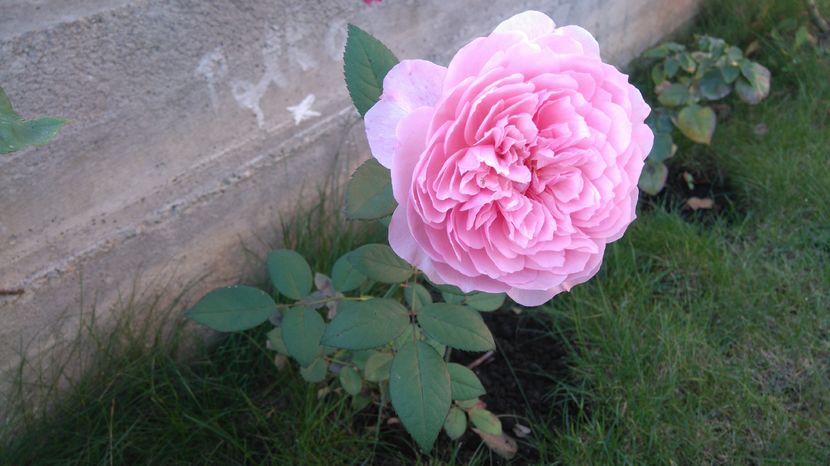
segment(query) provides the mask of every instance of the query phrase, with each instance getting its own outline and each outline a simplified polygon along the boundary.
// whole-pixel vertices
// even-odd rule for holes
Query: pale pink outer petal
[[[380,100],[368,110],[364,117],[364,121],[367,137],[371,152],[377,161],[386,168],[390,168],[393,158],[395,149],[398,143],[395,135],[395,131],[399,121],[409,113],[395,102]]]
[[[415,240],[409,228],[406,216],[406,208],[398,206],[393,214],[389,225],[388,234],[390,247],[394,250],[396,254],[426,274],[431,278],[435,275],[433,266],[429,258]]]
[[[573,25],[568,25],[556,29],[555,33],[567,35],[581,44],[585,55],[600,57],[600,52],[599,45],[596,40],[590,32],[579,26]]]
[[[411,189],[412,179],[415,167],[426,148],[427,131],[434,112],[431,107],[422,107],[410,113],[399,122],[396,132],[396,137],[400,144],[396,149],[390,165],[393,190],[393,195],[400,206],[406,206]]]
[[[403,60],[392,68],[384,79],[384,89],[380,99],[364,116],[367,138],[372,154],[384,167],[391,168],[394,151],[398,143],[395,130],[400,120],[419,107],[434,106],[440,97],[444,78],[446,74],[446,68],[424,60]]]
[[[550,17],[541,12],[533,10],[530,10],[517,14],[499,24],[492,33],[522,32],[528,40],[533,41],[537,38],[553,32],[555,28],[555,23]]]
[[[428,256],[414,238],[409,227],[407,218],[408,206],[414,168],[426,147],[426,136],[429,123],[433,114],[433,109],[429,107],[420,107],[407,115],[401,120],[397,132],[397,139],[401,141],[391,162],[391,175],[394,195],[398,204],[391,219],[388,232],[390,246],[399,256],[418,268],[431,277],[435,276],[434,268]]]
[[[524,34],[517,32],[511,33],[495,34],[485,37],[478,37],[460,49],[451,60],[447,68],[447,74],[444,81],[443,90],[445,96],[466,79],[473,80],[486,73],[487,65],[492,62],[494,56],[503,55],[512,45],[523,42]]]
[[[563,290],[558,288],[553,290],[527,290],[515,288],[511,288],[507,293],[509,297],[519,304],[527,307],[539,306],[546,303],[557,294]]]

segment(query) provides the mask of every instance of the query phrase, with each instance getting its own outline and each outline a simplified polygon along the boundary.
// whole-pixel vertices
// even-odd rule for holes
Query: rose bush
[[[356,412],[376,404],[379,425],[393,413],[423,452],[430,452],[441,429],[454,441],[473,433],[495,453],[509,459],[518,453],[518,444],[504,429],[498,416],[487,408],[486,390],[473,369],[453,361],[451,351],[494,352],[497,345],[481,314],[502,309],[506,292],[521,304],[538,305],[596,273],[606,244],[620,237],[634,216],[638,178],[654,136],[643,122],[650,110],[623,74],[600,60],[597,44],[588,32],[573,26],[556,28],[548,16],[530,11],[506,20],[489,36],[475,40],[458,52],[447,68],[419,60],[400,61],[382,42],[350,23],[343,61],[346,86],[359,115],[364,116],[373,158],[356,168],[345,191],[345,214],[349,219],[379,221],[389,226],[389,244],[364,244],[338,258],[329,269],[313,271],[305,257],[289,249],[272,250],[266,262],[271,285],[267,291],[247,286],[224,287],[208,293],[187,312],[189,318],[222,332],[244,331],[270,321],[266,347],[276,351],[275,365],[283,368],[289,357],[299,363],[302,378],[325,386],[317,393],[347,393]]]
[[[477,38],[457,52],[446,68],[423,60],[402,60],[384,76],[382,97],[364,116],[371,152],[380,164],[390,169],[394,196],[397,203],[389,228],[389,243],[397,254],[423,271],[434,283],[455,285],[464,291],[505,292],[521,305],[538,305],[588,279],[598,271],[606,244],[620,238],[635,215],[639,177],[654,136],[644,121],[651,110],[623,73],[601,60],[598,45],[590,33],[577,26],[558,27],[543,13],[528,10],[501,23],[489,36]]]

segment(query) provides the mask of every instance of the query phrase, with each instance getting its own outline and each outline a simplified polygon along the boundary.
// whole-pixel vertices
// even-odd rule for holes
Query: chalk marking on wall
[[[287,81],[279,66],[279,57],[281,50],[280,39],[275,31],[270,31],[267,37],[266,43],[262,51],[265,69],[259,81],[255,83],[243,80],[235,80],[231,82],[231,88],[234,98],[240,106],[252,110],[256,116],[257,124],[261,129],[264,125],[265,117],[260,104],[271,82],[281,89],[287,85]]]
[[[216,84],[222,80],[227,73],[227,62],[221,48],[216,48],[202,57],[195,71],[207,81],[210,101],[212,109],[216,112],[218,111],[218,98],[216,90]]]
[[[295,126],[300,124],[302,121],[316,117],[321,116],[321,113],[313,110],[311,108],[316,99],[314,94],[308,94],[298,105],[286,107],[287,110],[292,113],[294,120]]]
[[[331,22],[324,37],[324,46],[327,53],[332,60],[338,61],[342,59],[343,53],[345,47],[347,35],[346,24],[346,20],[338,18]]]

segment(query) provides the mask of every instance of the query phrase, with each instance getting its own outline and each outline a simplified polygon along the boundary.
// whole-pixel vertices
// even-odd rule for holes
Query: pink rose
[[[599,269],[606,244],[619,239],[635,216],[640,171],[653,143],[653,134],[643,122],[650,110],[635,87],[614,67],[601,61],[598,44],[589,32],[577,26],[557,27],[543,12],[527,11],[502,22],[489,36],[477,38],[457,52],[447,68],[422,60],[403,60],[385,76],[382,96],[364,117],[372,155],[391,172],[394,195],[398,203],[389,227],[389,243],[397,254],[422,270],[434,282],[456,285],[464,291],[505,292],[521,305],[541,305],[557,294],[591,278]]]

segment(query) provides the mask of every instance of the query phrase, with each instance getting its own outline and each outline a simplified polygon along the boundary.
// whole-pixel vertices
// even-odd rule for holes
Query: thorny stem
[[[472,369],[482,364],[493,357],[494,353],[492,350],[485,353],[480,357],[473,361],[469,364],[468,363],[467,368]]]
[[[288,304],[278,304],[275,306],[279,309],[283,309],[292,307],[315,306],[325,304],[332,301],[366,301],[373,298],[370,296],[346,297],[347,296],[339,297],[334,296],[327,298],[318,300],[308,301],[303,301],[301,300],[294,303]]]
[[[385,398],[383,390],[380,390],[380,394],[381,396],[379,405],[378,409],[378,413],[375,431],[375,445],[377,444],[379,439],[381,422],[382,422],[383,408],[385,404]],[[379,382],[382,383],[384,382]]]
[[[418,339],[417,326],[417,321],[416,319],[417,313],[414,307],[415,301],[417,299],[415,286],[417,283],[417,275],[418,271],[416,268],[411,282],[406,285],[411,289],[410,308],[410,321],[412,328],[413,344],[417,344]]]
[[[328,357],[324,356],[324,359],[330,363],[334,363],[339,364],[345,367],[352,367],[357,368],[356,364],[350,361],[346,361],[332,357]]]

